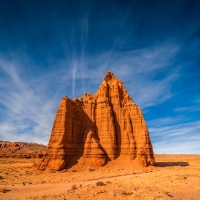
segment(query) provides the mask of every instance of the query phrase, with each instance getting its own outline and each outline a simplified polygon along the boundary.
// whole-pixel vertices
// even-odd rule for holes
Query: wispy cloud
[[[157,80],[155,78],[157,71],[161,71],[172,64],[178,50],[180,46],[166,44],[150,49],[144,49],[137,51],[131,51],[123,53],[114,51],[108,59],[108,54],[101,53],[96,55],[91,56],[83,53],[84,58],[75,53],[67,59],[51,60],[52,66],[51,70],[45,73],[38,75],[37,79],[31,77],[26,77],[26,74],[30,75],[35,66],[29,63],[29,72],[23,67],[27,64],[21,62],[21,56],[16,55],[10,60],[2,57],[0,61],[0,65],[3,75],[0,84],[1,95],[0,102],[6,109],[4,109],[5,119],[0,124],[3,131],[0,136],[5,139],[8,140],[11,135],[14,140],[16,134],[19,140],[29,140],[39,142],[47,143],[50,133],[55,112],[62,97],[66,95],[72,98],[82,96],[85,89],[88,93],[95,93],[97,90],[107,70],[113,71],[117,78],[122,79],[128,91],[136,103],[143,108],[163,102],[168,99],[173,95],[171,92],[172,83],[178,76],[178,70],[173,70],[162,78]],[[86,80],[86,86],[82,84],[83,80]],[[16,128],[10,129],[9,125]],[[168,55],[169,48],[172,49]],[[107,63],[104,65],[107,58]],[[82,71],[84,73],[78,73]]]
[[[82,21],[82,28],[81,43],[81,57],[79,65],[80,64],[82,79],[83,89],[85,92],[85,72],[84,68],[85,56],[85,52],[87,44],[88,37],[89,27],[89,23],[88,19],[89,15],[89,11],[85,16],[83,20]]]
[[[200,108],[198,104],[197,106],[193,106],[183,107],[179,107],[174,109],[176,113],[177,112],[185,112],[186,111],[191,112],[200,111]]]
[[[193,152],[194,153],[198,153],[200,146],[199,142],[198,142],[200,138],[200,122],[199,120],[193,121],[189,121],[189,119],[182,117],[174,117],[169,118],[163,118],[155,120],[149,121],[148,125],[150,126],[149,131],[153,142],[154,148],[155,153],[189,153]]]
[[[0,68],[3,75],[0,81],[0,92],[1,90],[0,106],[4,106],[4,116],[1,121],[0,124],[1,133],[0,134],[1,139],[10,140],[33,141],[47,143],[48,139],[50,133],[54,115],[55,115],[55,110],[59,103],[60,99],[58,95],[54,97],[53,92],[50,95],[49,92],[50,86],[54,76],[53,72],[49,78],[49,74],[46,78],[45,75],[37,80],[29,80],[24,76],[26,72],[21,69],[23,69],[19,62],[15,61],[1,60],[0,61]]]
[[[72,76],[72,96],[74,99],[75,96],[74,95],[76,80],[76,72],[77,62],[76,60],[74,64],[73,62]]]
[[[199,143],[195,140],[187,139],[189,140],[183,140],[185,141],[179,140],[178,142],[178,140],[171,142],[173,141],[165,142],[159,142],[154,145],[154,153],[161,154],[165,153],[166,154],[199,154],[199,147],[200,149]],[[199,137],[196,137],[196,139],[200,139]]]
[[[120,78],[124,82],[126,87],[128,91],[131,95],[136,103],[143,108],[163,102],[168,99],[173,95],[171,91],[172,85],[175,80],[179,77],[179,68],[173,69],[174,60],[176,56],[180,49],[180,45],[170,44],[163,44],[163,45],[155,47],[151,49],[144,49],[132,51],[125,52],[121,52],[113,51],[111,56],[109,51],[108,54],[102,54],[94,56],[91,58],[87,56],[86,59],[88,62],[83,63],[85,72],[85,78],[95,82],[99,85],[101,80],[96,79],[96,75],[103,77],[107,71],[113,71],[116,77]],[[156,74],[166,70],[167,68],[170,73],[166,74],[162,78],[156,79]],[[76,79],[80,78],[78,74]],[[105,59],[107,61],[104,63]],[[86,88],[89,90],[91,88]]]

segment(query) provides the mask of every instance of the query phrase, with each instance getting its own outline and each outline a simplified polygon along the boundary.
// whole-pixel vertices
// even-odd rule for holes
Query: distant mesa
[[[132,100],[131,96],[128,94],[122,81],[116,78],[112,72],[108,72],[95,95],[84,93],[83,97],[72,100],[65,96],[61,101],[60,105],[57,110],[49,142],[42,160],[38,163],[34,165],[34,169],[45,170],[61,170],[75,166],[84,169],[91,167],[95,168],[115,163],[119,160],[118,164],[125,162],[127,166],[131,166],[138,165],[142,166],[155,165],[153,149],[146,124],[141,111]]]
[[[42,158],[44,154],[46,147],[45,145],[41,144],[25,142],[19,142],[1,141],[0,139],[0,158],[11,158],[9,157],[16,158]]]

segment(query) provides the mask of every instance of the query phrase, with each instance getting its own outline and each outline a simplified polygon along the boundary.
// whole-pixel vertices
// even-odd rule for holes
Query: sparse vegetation
[[[76,185],[77,184],[73,184],[71,187],[71,190],[75,190],[77,188]]]
[[[116,196],[116,194],[117,193],[113,192],[109,194],[111,194],[111,196]]]
[[[106,184],[101,181],[99,181],[95,184],[98,186],[105,186]]]
[[[92,168],[88,168],[89,173],[90,172],[94,171],[94,169]]]
[[[11,191],[6,188],[1,188],[0,191],[0,193],[7,193],[5,192]]]
[[[116,189],[114,193],[122,195],[127,195],[127,194],[126,190],[122,189],[117,189],[117,191]]]
[[[166,191],[164,192],[167,196],[172,197],[173,197],[171,193]]]
[[[121,189],[120,188],[116,189],[113,193],[114,195],[112,196],[116,196],[117,194],[120,195],[125,195],[123,196],[127,195],[131,195],[134,193],[132,192],[128,192],[124,189]]]

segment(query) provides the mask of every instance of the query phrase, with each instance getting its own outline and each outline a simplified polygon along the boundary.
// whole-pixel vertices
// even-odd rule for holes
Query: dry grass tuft
[[[98,186],[105,186],[106,184],[101,181],[100,181],[95,184]]]

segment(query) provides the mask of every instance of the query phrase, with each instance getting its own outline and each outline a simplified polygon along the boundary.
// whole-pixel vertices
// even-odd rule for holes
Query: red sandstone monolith
[[[81,165],[84,167],[98,167],[103,166],[119,157],[128,156],[130,160],[130,166],[137,162],[142,166],[154,165],[155,163],[152,144],[149,136],[148,129],[141,111],[128,94],[122,81],[116,78],[115,77],[112,72],[108,72],[103,80],[97,93],[93,95],[85,93],[83,97],[72,100],[65,96],[62,100],[56,114],[48,146],[42,161],[35,165],[35,168],[41,170],[49,169],[54,170],[60,170],[71,167],[74,165]]]

